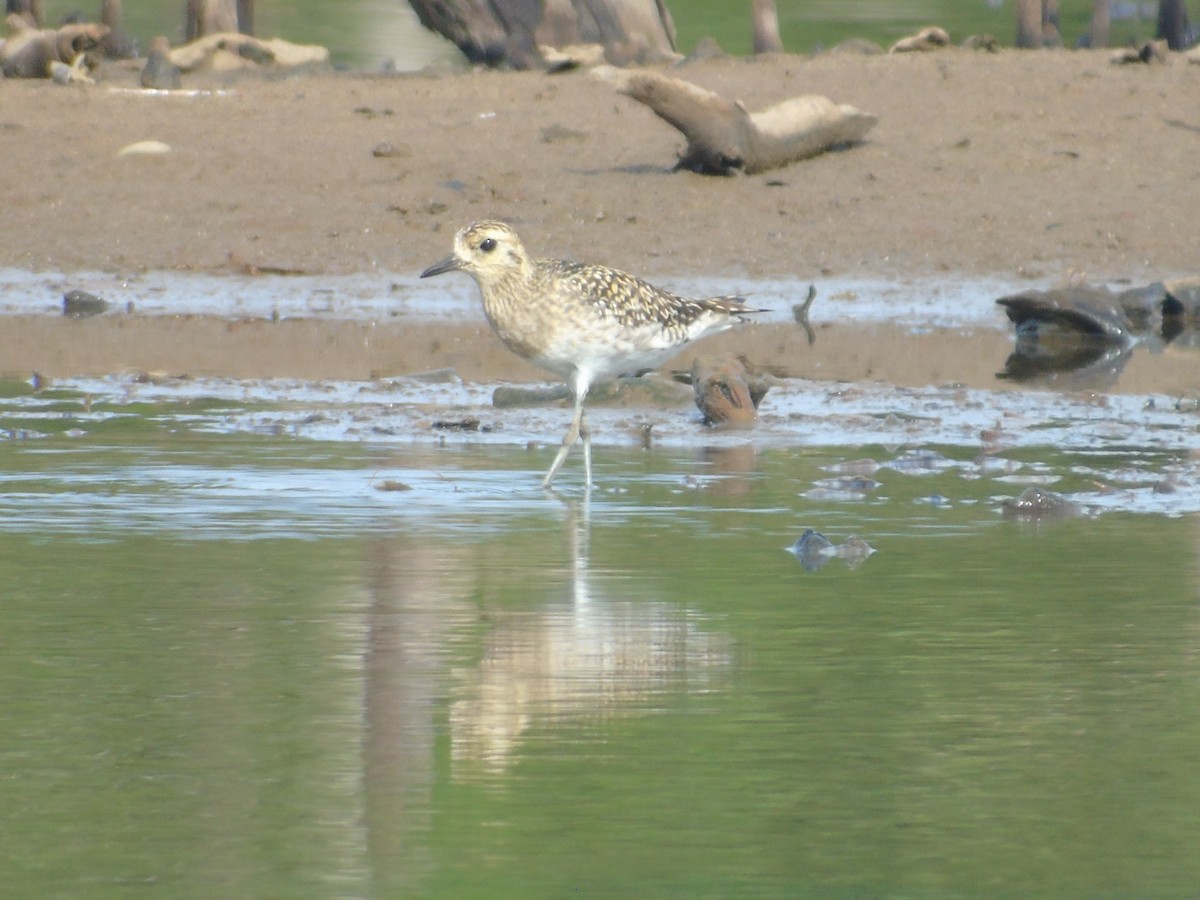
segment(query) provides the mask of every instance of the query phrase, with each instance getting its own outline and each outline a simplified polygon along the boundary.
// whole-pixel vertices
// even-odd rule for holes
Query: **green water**
[[[957,42],[971,34],[990,33],[1009,46],[1015,37],[1015,13],[1011,2],[993,6],[982,0],[939,0],[888,2],[877,0],[777,0],[781,37],[788,52],[806,53],[852,37],[863,37],[885,45],[932,23],[946,28]],[[414,17],[405,0],[340,0],[336,4],[314,0],[258,0],[256,7],[256,33],[265,36],[280,36],[299,43],[317,43],[329,47],[335,64],[374,68],[385,58],[404,56],[406,40],[399,29],[394,37],[383,41],[378,36],[410,25]],[[750,0],[671,0],[667,4],[677,28],[679,49],[686,54],[704,37],[714,37],[729,53],[744,54],[751,52]],[[124,0],[126,29],[145,47],[155,34],[164,34],[174,42],[182,41],[184,4],[144,0]],[[1089,28],[1092,0],[1062,0],[1060,4],[1063,39],[1070,45]],[[1153,17],[1113,21],[1111,45],[1153,37],[1155,23]],[[53,23],[80,6],[68,0],[44,0],[47,21]]]
[[[1018,489],[987,478],[883,472],[869,501],[814,501],[801,496],[832,462],[886,448],[764,450],[750,468],[717,475],[712,458],[685,451],[602,451],[591,501],[536,490],[549,451],[426,444],[374,446],[193,433],[183,407],[89,423],[85,436],[42,426],[44,436],[0,441],[0,765],[0,882],[11,897],[398,897],[1193,896],[1200,882],[1200,673],[1196,517],[1110,514],[1037,524],[1003,520],[994,498]],[[810,525],[839,541],[857,532],[879,551],[855,568],[838,559],[811,573],[782,549]],[[947,509],[916,502],[936,492],[955,500]],[[1044,457],[1064,471],[1075,461],[1047,450]]]

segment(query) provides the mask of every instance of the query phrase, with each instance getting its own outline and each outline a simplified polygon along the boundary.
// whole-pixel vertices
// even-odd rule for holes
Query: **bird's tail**
[[[754,314],[769,312],[767,308],[751,307],[744,298],[737,296],[721,296],[701,301],[701,305],[706,309],[742,319]]]

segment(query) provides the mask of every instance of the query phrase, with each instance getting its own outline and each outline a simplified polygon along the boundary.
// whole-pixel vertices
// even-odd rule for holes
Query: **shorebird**
[[[574,397],[574,416],[542,485],[549,488],[573,446],[582,438],[586,488],[592,485],[590,432],[583,406],[591,385],[623,375],[642,374],[653,369],[693,340],[724,330],[753,313],[764,311],[748,306],[742,298],[730,296],[696,300],[680,297],[618,270],[599,265],[530,256],[513,228],[502,222],[485,220],[470,224],[455,234],[453,254],[420,273],[422,278],[459,270],[473,276],[480,290],[484,312],[495,333],[514,352],[565,380]]]

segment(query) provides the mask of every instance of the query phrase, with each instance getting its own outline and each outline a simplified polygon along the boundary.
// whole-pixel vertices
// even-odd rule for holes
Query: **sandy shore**
[[[840,280],[997,279],[1014,287],[1073,279],[1141,283],[1197,270],[1196,186],[1200,181],[1200,67],[1176,58],[1166,65],[1117,67],[1104,52],[979,52],[956,50],[932,55],[780,57],[707,61],[673,73],[759,108],[798,94],[819,93],[879,115],[879,123],[864,144],[763,175],[722,179],[671,171],[682,137],[644,108],[585,74],[479,73],[385,77],[309,74],[286,78],[191,79],[199,95],[151,95],[135,90],[135,69],[114,65],[96,86],[61,87],[45,81],[1,81],[0,130],[6,140],[6,219],[0,266],[46,273],[176,271],[245,276],[256,269],[324,275],[380,273],[380,290],[446,255],[455,228],[483,216],[512,220],[534,252],[601,261],[653,278],[711,277],[821,279],[835,290]],[[305,356],[305,375],[335,377],[397,369],[376,355],[365,358],[361,341],[329,338],[318,356],[302,345],[276,357]],[[972,360],[969,382],[988,379],[997,363],[970,348],[956,361],[897,370],[900,383],[954,378]],[[853,336],[844,335],[841,356],[796,363],[799,375],[889,378],[877,357],[861,352],[861,365],[834,364],[854,348]],[[88,370],[153,366],[129,348],[127,323],[92,346],[120,346],[120,356],[86,357]],[[83,364],[57,331],[41,337],[52,371],[68,374]],[[7,370],[24,371],[33,325],[10,331]],[[123,146],[144,140],[164,141],[172,149],[162,155],[117,155]],[[232,341],[225,371],[254,373],[231,354],[254,354]],[[412,368],[444,362],[412,344]],[[463,341],[489,340],[480,318]],[[202,329],[173,338],[180,346],[207,338]]]
[[[515,222],[536,252],[594,259],[649,275],[845,276],[981,275],[1144,280],[1195,269],[1200,67],[1176,58],[1169,65],[1113,67],[1106,52],[954,52],[925,55],[782,57],[709,61],[677,69],[675,73],[758,108],[798,94],[819,93],[879,115],[879,123],[863,145],[760,176],[724,179],[670,172],[682,138],[644,108],[584,74],[498,73],[403,77],[305,76],[281,79],[191,80],[186,86],[214,92],[200,96],[146,95],[133,90],[134,70],[113,67],[97,86],[60,87],[46,81],[4,81],[0,130],[6,137],[6,224],[0,266],[53,271],[222,270],[233,261],[308,272],[414,272],[447,252],[452,231],[471,219],[492,215]],[[142,139],[163,141],[173,149],[163,156],[118,157],[120,148]],[[394,155],[373,155],[385,143]]]

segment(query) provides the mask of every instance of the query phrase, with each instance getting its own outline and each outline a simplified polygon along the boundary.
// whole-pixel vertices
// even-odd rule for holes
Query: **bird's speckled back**
[[[505,223],[486,220],[470,224],[456,235],[454,256],[458,267],[472,275],[480,287],[485,313],[498,336],[515,352],[564,377],[583,366],[597,379],[655,366],[691,340],[729,328],[736,319],[755,311],[735,296],[696,300],[682,298],[621,271],[600,265],[545,258],[531,258],[513,229]]]

